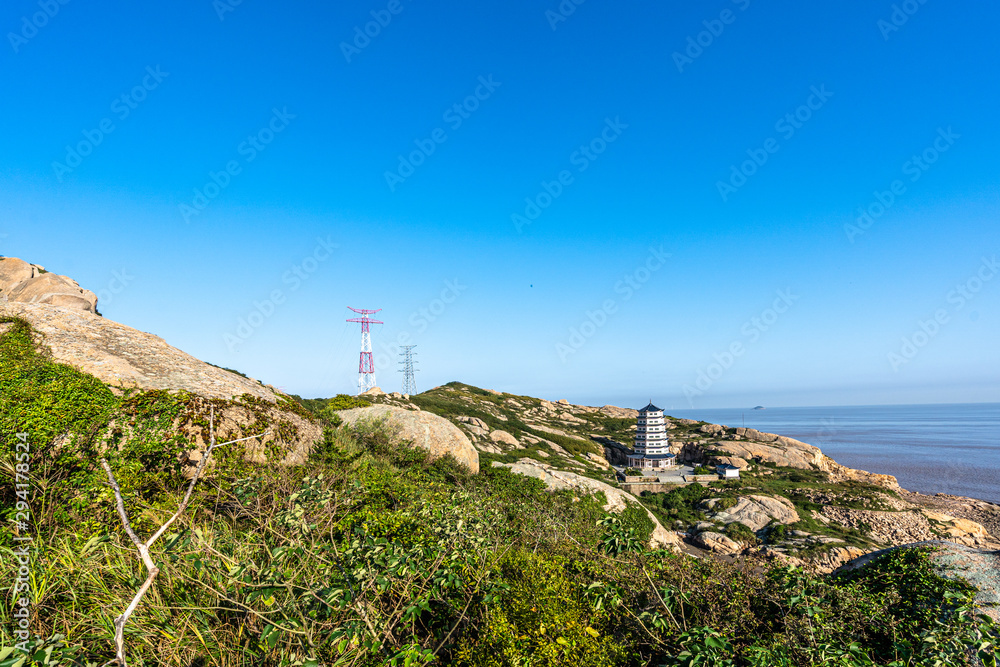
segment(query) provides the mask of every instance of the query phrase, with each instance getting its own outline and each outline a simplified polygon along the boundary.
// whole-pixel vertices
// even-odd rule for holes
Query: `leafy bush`
[[[788,532],[787,526],[783,524],[771,524],[766,529],[766,542],[769,544],[779,544],[787,538]]]
[[[326,430],[326,441],[305,465],[291,468],[219,460],[194,491],[190,507],[151,552],[162,573],[125,628],[126,650],[133,665],[357,666],[468,665],[477,667],[682,665],[903,667],[969,665],[975,652],[983,664],[995,667],[1000,628],[975,613],[971,587],[939,576],[926,550],[899,550],[850,575],[823,578],[768,562],[697,559],[644,547],[653,524],[640,506],[608,517],[604,497],[547,492],[543,482],[492,467],[473,477],[448,458],[434,460],[422,449],[409,448],[387,424],[375,420]],[[17,320],[0,341],[0,437],[7,448],[12,434],[26,428],[44,455],[32,504],[36,511],[32,560],[30,661],[0,649],[0,665],[104,664],[112,658],[112,618],[126,607],[145,577],[133,546],[114,514],[106,488],[94,474],[94,456],[110,441],[115,472],[128,481],[123,503],[144,538],[176,510],[186,488],[174,467],[179,423],[202,425],[207,404],[191,396],[151,392],[118,396],[89,376],[51,362]],[[694,518],[697,504],[719,492],[694,485],[643,499],[654,511]],[[0,543],[0,581],[15,581],[18,562],[9,541]],[[14,498],[12,478],[4,472],[0,485],[5,501]],[[0,645],[14,646],[10,623],[2,623]],[[1,451],[0,472],[13,469],[10,448]],[[0,617],[9,618],[10,600],[0,600]]]
[[[744,524],[739,522],[732,522],[727,525],[724,531],[725,535],[734,541],[751,545],[758,542],[756,535],[751,529]]]

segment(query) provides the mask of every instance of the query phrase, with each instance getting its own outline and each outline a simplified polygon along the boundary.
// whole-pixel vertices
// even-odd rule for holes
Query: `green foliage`
[[[752,545],[758,542],[756,535],[749,527],[739,522],[732,522],[727,525],[724,531],[724,535],[737,542]]]
[[[555,434],[536,429],[522,420],[522,414],[507,403],[506,399],[512,398],[522,403],[536,405],[541,401],[529,397],[494,394],[488,391],[460,383],[454,382],[412,397],[410,401],[422,409],[455,421],[460,416],[474,417],[482,420],[493,430],[503,430],[519,438],[525,435],[546,439],[558,445],[573,457],[584,459],[588,453],[601,453],[602,449],[589,439]],[[519,454],[530,456],[533,450],[529,448]],[[559,460],[550,455],[549,463]],[[505,419],[498,418],[497,413],[503,415]]]
[[[609,515],[598,522],[606,531],[602,541],[602,548],[604,552],[615,556],[626,553],[641,551],[644,547],[644,542],[640,537],[635,528],[627,526],[618,516]]]
[[[693,484],[678,488],[664,494],[660,493],[646,495],[641,500],[658,517],[669,525],[679,521],[686,525],[692,525],[704,519],[697,508],[702,501],[710,498],[717,497],[718,493],[700,484]]]
[[[522,665],[599,667],[627,664],[630,651],[610,629],[616,624],[609,608],[595,609],[583,584],[587,579],[572,562],[563,557],[549,554],[536,554],[519,549],[508,554],[503,560],[500,575],[506,589],[495,604],[485,614],[482,624],[463,638],[454,655],[454,663],[474,667],[513,667]]]
[[[356,408],[368,407],[372,404],[366,397],[352,396],[344,394],[339,394],[332,398],[324,399],[303,399],[296,395],[292,395],[292,399],[304,408],[311,416],[320,420],[328,426],[336,427],[341,425],[342,419],[336,412]]]
[[[712,508],[713,512],[721,512],[733,508],[739,503],[735,496],[725,496],[719,499]]]
[[[856,574],[825,578],[766,562],[699,559],[646,548],[653,524],[642,507],[633,505],[617,516],[604,512],[604,497],[547,491],[543,482],[489,466],[472,476],[450,458],[433,459],[423,449],[408,447],[384,421],[362,420],[347,428],[326,424],[325,440],[303,467],[247,464],[241,450],[221,451],[209,475],[196,486],[190,507],[151,551],[161,573],[126,627],[126,649],[133,665],[376,666],[434,665],[591,667],[652,665],[918,667],[969,665],[972,651],[989,667],[995,667],[1000,628],[974,612],[972,587],[940,576],[926,551],[903,550],[887,554]],[[125,492],[124,503],[143,539],[174,513],[186,488],[177,466],[194,433],[204,435],[208,408],[227,404],[169,392],[112,392],[89,376],[52,362],[24,323],[10,320],[0,343],[0,429],[3,471],[10,465],[12,435],[27,430],[37,450],[35,517],[30,590],[32,604],[30,660],[0,649],[0,666],[105,664],[112,658],[112,619],[125,608],[146,576],[95,468],[96,455],[107,451]],[[695,485],[643,498],[644,506],[672,520],[696,519],[698,503],[716,497],[721,508],[743,489],[744,480],[715,489]],[[264,426],[288,433],[291,425],[270,423],[266,407],[245,396],[238,404],[252,419],[240,428],[249,434]],[[0,580],[15,581],[18,565],[9,541],[0,542]],[[0,645],[12,647],[11,625],[0,623]],[[0,617],[10,618],[10,596],[0,599]],[[792,481],[759,479],[773,489]],[[11,500],[10,478],[4,476],[2,491]],[[860,487],[848,490],[860,498],[870,491]]]
[[[774,524],[768,526],[766,530],[766,542],[769,544],[779,544],[787,538],[788,534],[787,526],[782,524]]]

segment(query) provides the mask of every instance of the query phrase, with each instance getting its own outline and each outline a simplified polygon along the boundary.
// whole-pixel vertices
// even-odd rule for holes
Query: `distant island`
[[[763,406],[757,406],[752,409],[754,410],[763,410],[767,409]]]

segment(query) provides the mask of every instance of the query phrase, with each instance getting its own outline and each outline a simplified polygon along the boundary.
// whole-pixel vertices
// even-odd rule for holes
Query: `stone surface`
[[[862,530],[877,542],[889,545],[897,545],[934,540],[941,536],[966,546],[975,547],[1000,548],[1000,544],[978,523],[927,510],[901,511],[896,512],[852,509],[840,507],[824,507],[821,512],[823,516],[842,525]]]
[[[774,439],[768,443],[745,441],[732,441],[724,440],[713,444],[711,448],[723,452],[727,455],[740,458],[749,461],[755,459],[782,467],[788,467],[802,469],[812,469],[820,467],[823,462],[824,457],[819,449],[813,446],[786,438],[784,443]]]
[[[245,394],[270,401],[276,401],[276,392],[258,382],[203,362],[169,345],[161,338],[112,321],[83,310],[28,303],[0,303],[0,313],[24,318],[42,335],[42,343],[50,348],[55,361],[69,365],[92,375],[111,386],[149,390],[184,390],[206,397],[227,399]]]
[[[514,447],[520,447],[519,441],[511,434],[502,430],[495,430],[489,433],[489,438],[494,442]]]
[[[610,468],[609,462],[604,458],[596,454],[588,452],[586,455],[589,460],[599,466],[603,468]]]
[[[399,428],[399,436],[430,452],[432,456],[438,457],[450,454],[474,473],[479,473],[479,457],[478,452],[463,432],[448,420],[425,411],[418,412],[387,405],[375,405],[369,407],[346,410],[338,412],[345,424],[351,424],[362,419],[379,419],[384,418]]]
[[[49,305],[79,311],[97,313],[97,297],[93,292],[81,288],[77,282],[68,277],[46,272],[39,265],[34,265],[17,258],[0,258],[0,301]]]
[[[1000,541],[1000,505],[984,501],[940,493],[933,495],[927,495],[914,492],[901,491],[901,495],[905,502],[954,517],[966,519],[982,525],[994,540]]]
[[[570,472],[558,470],[548,465],[528,459],[521,459],[518,463],[506,464],[496,461],[492,463],[493,467],[507,467],[515,473],[542,480],[550,491],[573,489],[579,492],[591,494],[603,492],[607,500],[604,506],[605,511],[619,513],[632,503],[639,504],[634,496],[608,484]],[[681,541],[675,533],[666,530],[648,509],[647,514],[654,524],[654,530],[651,536],[649,547],[654,548],[679,548]]]
[[[600,412],[610,417],[616,418],[635,419],[638,415],[638,410],[627,408],[622,408],[610,405],[604,405],[599,410]]]
[[[785,498],[766,496],[753,495],[746,497],[741,497],[736,506],[715,515],[715,519],[727,524],[738,522],[743,524],[752,530],[757,531],[763,528],[773,521],[777,523],[786,525],[794,523],[800,519],[793,504]]]
[[[695,545],[707,550],[718,553],[727,554],[733,554],[741,552],[743,548],[740,544],[720,533],[710,531],[707,531],[696,534],[692,540]]]
[[[475,426],[479,428],[488,430],[488,426],[484,420],[474,417],[464,416],[460,416],[456,418],[460,422]]]
[[[743,458],[732,456],[713,456],[711,459],[711,464],[715,465],[726,464],[734,466],[738,468],[742,471],[746,471],[749,470],[750,466],[749,462]]]
[[[949,578],[962,578],[980,590],[976,598],[982,611],[995,620],[1000,622],[1000,551],[979,550],[947,541],[932,540],[903,545],[867,554],[844,565],[838,572],[847,572],[859,570],[865,567],[882,554],[901,548],[932,547],[936,549],[932,559],[940,575]]]
[[[856,547],[851,546],[835,547],[814,555],[807,561],[786,554],[782,549],[771,546],[764,546],[757,553],[762,556],[779,560],[786,565],[807,568],[821,574],[829,574],[852,560],[864,555],[864,551]]]

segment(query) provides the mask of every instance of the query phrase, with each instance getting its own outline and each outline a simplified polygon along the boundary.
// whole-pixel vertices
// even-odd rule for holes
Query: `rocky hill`
[[[343,412],[338,419],[349,424],[361,419],[390,419],[400,438],[437,456],[449,454],[473,472],[499,466],[542,481],[550,490],[601,495],[609,512],[640,503],[654,524],[653,542],[661,546],[681,546],[693,552],[755,553],[830,570],[865,552],[912,542],[945,539],[973,548],[1000,548],[1000,508],[989,503],[924,496],[901,490],[894,478],[842,467],[811,445],[783,436],[683,419],[668,419],[671,448],[681,462],[695,468],[729,462],[743,469],[742,479],[705,485],[663,484],[625,485],[620,471],[634,434],[636,410],[613,406],[582,406],[451,383],[412,397],[373,391],[366,398],[377,405]],[[22,322],[52,362],[64,364],[100,381],[119,397],[104,432],[108,438],[142,432],[121,409],[163,391],[183,398],[172,402],[160,438],[175,432],[183,438],[176,455],[193,465],[205,445],[204,412],[216,408],[220,435],[238,437],[266,431],[269,435],[244,447],[248,461],[300,463],[322,438],[324,421],[273,388],[240,374],[207,364],[173,347],[160,338],[105,319],[98,314],[96,297],[72,280],[15,258],[0,259],[0,338]]]
[[[47,272],[41,267],[16,258],[0,258],[0,314],[20,318],[28,322],[39,336],[39,342],[47,347],[55,361],[67,364],[96,377],[106,384],[123,389],[187,391],[205,397],[227,399],[247,395],[272,402],[277,400],[276,390],[257,381],[201,361],[169,345],[161,338],[103,318],[97,312],[97,297],[93,292],[83,289],[73,279]]]
[[[8,258],[0,257],[0,302],[36,303],[93,313],[97,312],[97,297],[93,292],[81,288],[77,282],[68,277],[48,272],[41,266],[29,263],[17,258]]]
[[[745,466],[740,480],[679,479],[638,484],[616,468],[633,436],[636,412],[627,408],[578,406],[451,383],[412,397],[375,391],[359,398],[298,399],[238,374],[203,363],[152,336],[101,318],[87,292],[64,277],[45,278],[39,266],[5,260],[0,322],[0,517],[12,529],[0,532],[0,553],[9,555],[33,538],[31,559],[0,557],[0,579],[15,581],[35,572],[25,651],[46,664],[112,664],[112,617],[131,604],[124,650],[136,664],[526,664],[543,655],[551,665],[813,664],[898,665],[900,655],[921,656],[910,664],[966,665],[975,645],[983,664],[994,664],[1000,629],[971,612],[997,613],[996,554],[1000,508],[989,503],[906,492],[892,478],[841,467],[813,446],[782,436],[670,418],[671,447],[688,467],[727,461]],[[149,551],[159,578],[146,590],[139,557],[121,512],[143,539],[178,518]],[[213,429],[218,440],[248,438],[217,450],[205,479],[190,481]],[[904,543],[943,544],[943,549],[893,549]],[[23,460],[30,469],[31,489],[21,482]],[[21,664],[4,647],[0,663]],[[16,643],[4,625],[0,645]],[[136,589],[150,592],[137,606]]]
[[[30,355],[38,369],[48,368],[58,377],[60,364],[73,369],[72,379],[55,384],[48,394],[49,412],[72,412],[70,406],[61,409],[56,391],[65,391],[67,382],[91,385],[91,398],[106,420],[99,439],[116,439],[121,449],[140,431],[122,411],[135,404],[156,403],[164,408],[159,414],[165,421],[158,428],[159,437],[168,439],[179,433],[186,443],[188,454],[177,453],[191,463],[198,461],[198,451],[206,447],[208,412],[216,410],[219,437],[239,437],[268,432],[262,439],[242,446],[248,459],[264,461],[269,448],[276,447],[269,457],[288,462],[302,462],[312,446],[322,438],[322,427],[307,411],[278,390],[235,372],[208,364],[166,343],[163,339],[101,317],[97,311],[97,297],[68,277],[46,272],[42,267],[14,258],[0,258],[0,340],[5,363],[20,355]],[[2,420],[14,422],[26,420],[30,405],[13,397]],[[11,384],[24,369],[16,364],[9,369]],[[79,400],[67,392],[66,401]],[[30,347],[21,337],[30,337]],[[74,439],[64,432],[60,437]]]
[[[823,454],[818,447],[784,436],[684,419],[667,418],[671,448],[681,462],[693,467],[729,463],[742,467],[741,479],[696,486],[657,484],[640,486],[642,503],[662,525],[677,532],[689,550],[729,555],[754,553],[830,571],[863,554],[898,545],[940,539],[979,549],[1000,549],[1000,506],[975,500],[922,495],[901,489],[895,477],[846,468]],[[545,481],[553,489],[565,488],[566,479],[586,479],[621,490],[624,477],[612,467],[622,466],[634,434],[637,411],[614,406],[591,407],[504,393],[454,382],[411,397],[375,390],[368,399],[400,409],[430,411],[451,421],[478,450],[482,466],[504,466]]]

